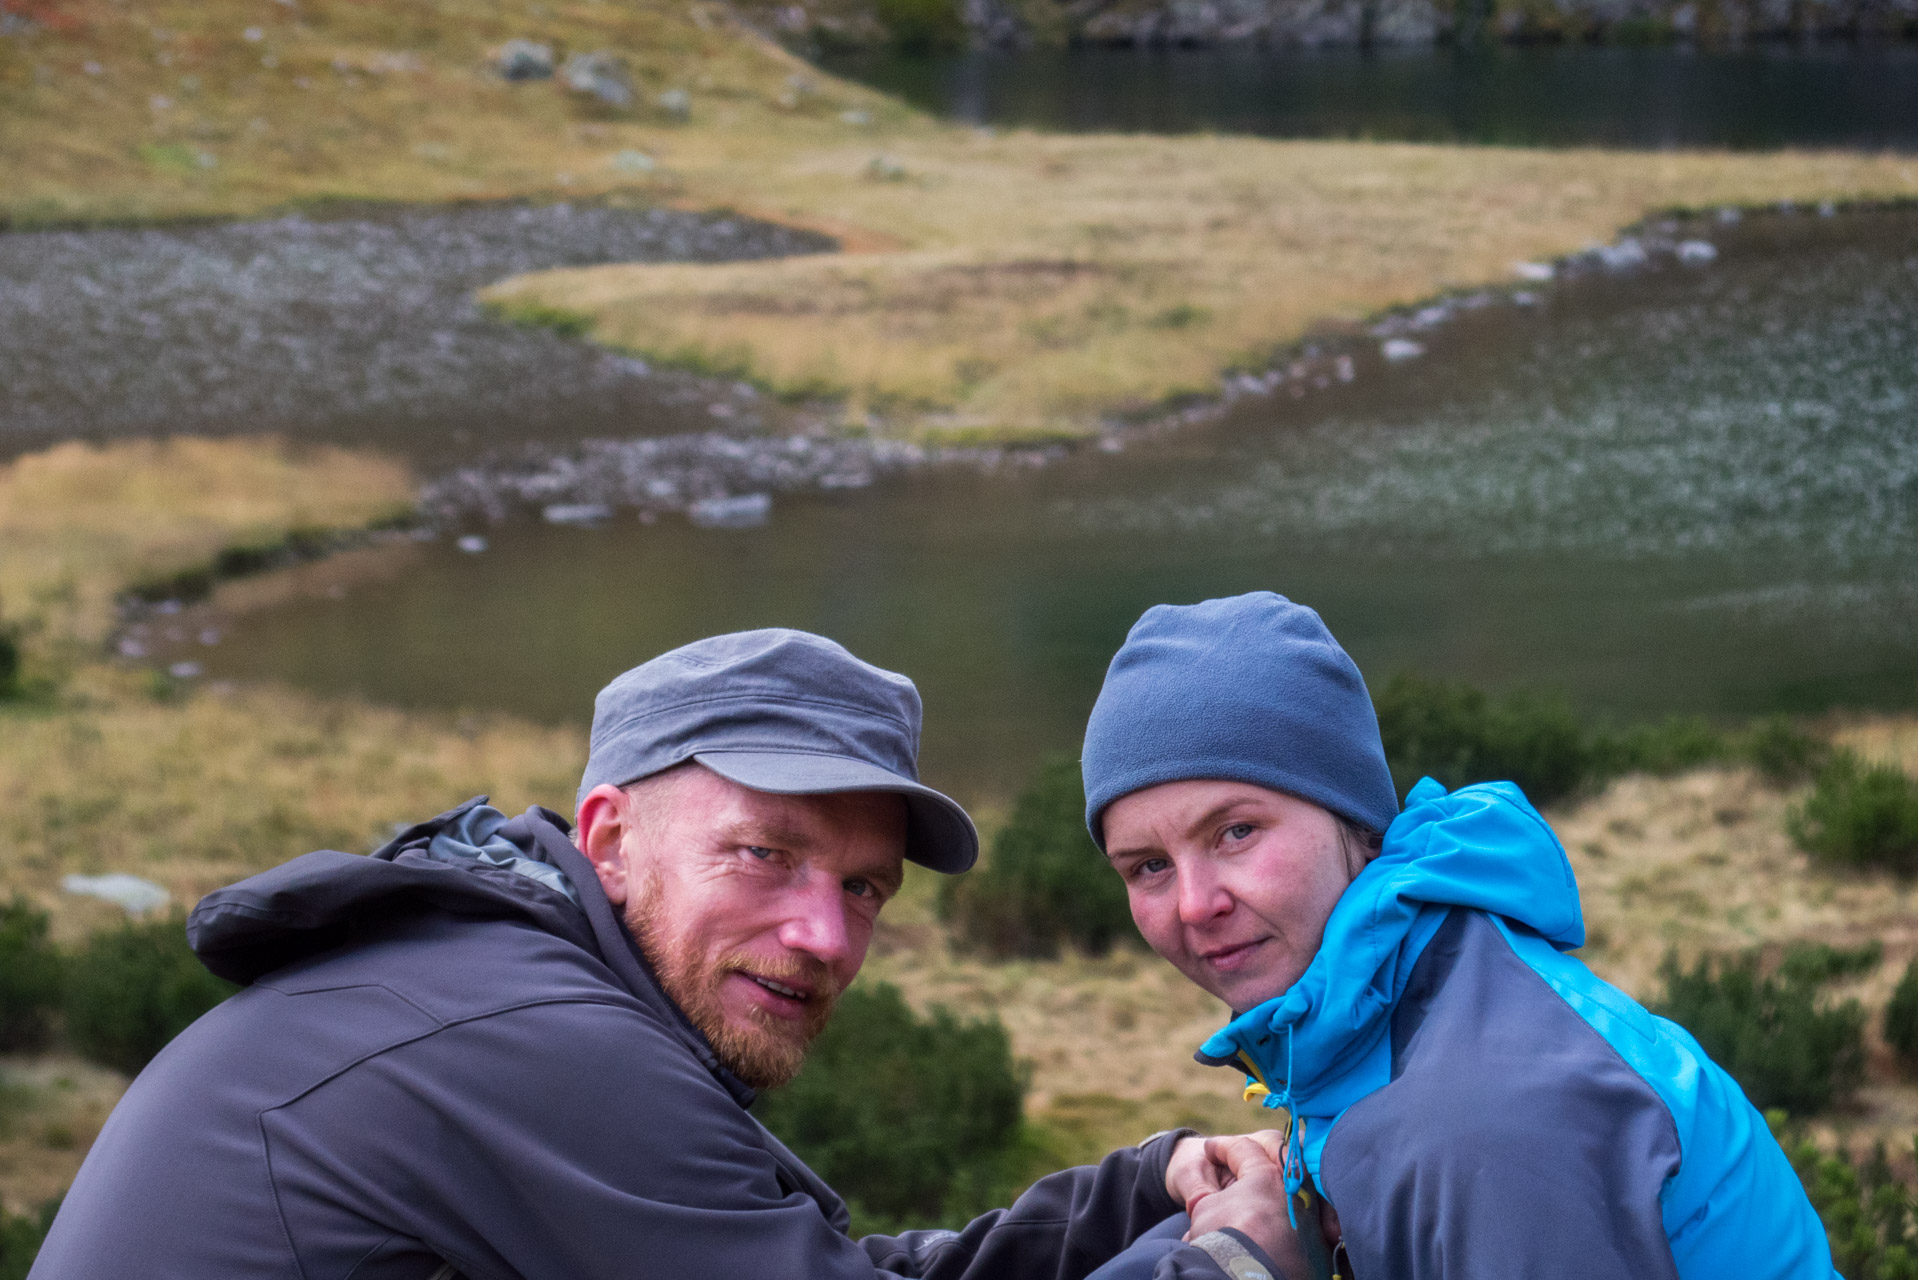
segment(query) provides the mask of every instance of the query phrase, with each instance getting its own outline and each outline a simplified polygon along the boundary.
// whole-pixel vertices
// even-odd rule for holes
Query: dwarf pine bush
[[[1561,701],[1521,693],[1495,699],[1468,684],[1401,673],[1390,678],[1374,700],[1386,757],[1401,796],[1423,776],[1431,776],[1450,789],[1476,782],[1498,780],[1515,782],[1534,803],[1546,803],[1571,793],[1585,780],[1593,765],[1591,745],[1570,707]]]
[[[1817,773],[1810,796],[1788,819],[1789,830],[1799,845],[1816,857],[1834,863],[1887,870],[1903,875],[1918,873],[1918,782],[1896,766],[1868,764],[1851,751],[1836,751]]]
[[[60,956],[48,938],[48,915],[17,894],[0,912],[0,1052],[36,1050],[44,1046],[50,1034],[52,1013],[59,1007],[61,988]]]
[[[20,696],[22,689],[22,662],[19,641],[14,631],[4,624],[0,624],[0,702]]]
[[[1883,1029],[1886,1042],[1909,1070],[1918,1071],[1918,958],[1915,958],[1906,968],[1884,1012]]]
[[[1859,954],[1828,949],[1823,955],[1805,951],[1790,953],[1776,973],[1763,973],[1756,954],[1734,957],[1702,956],[1690,970],[1681,967],[1674,952],[1660,966],[1666,994],[1652,1009],[1688,1029],[1708,1054],[1735,1079],[1755,1106],[1803,1115],[1819,1112],[1850,1095],[1863,1080],[1865,1061],[1863,1034],[1865,1012],[1854,999],[1829,1007],[1820,1000],[1821,989],[1830,979],[1859,971]]]
[[[964,941],[998,957],[1052,957],[1067,943],[1094,954],[1103,953],[1118,941],[1136,938],[1123,881],[1115,874],[1084,828],[1084,788],[1078,764],[1067,756],[1044,762],[1031,784],[1017,798],[1009,821],[996,837],[984,867],[965,876],[949,878],[941,887],[940,911]]]
[[[849,989],[795,1081],[763,1097],[754,1113],[849,1202],[858,1230],[896,1232],[907,1226],[957,1225],[1002,1199],[1020,1135],[1026,1075],[1013,1061],[1008,1036],[998,1020],[961,1021],[938,1007],[926,1018],[916,1016],[893,986],[882,984]]]
[[[1836,1271],[1851,1280],[1918,1280],[1918,1231],[1914,1231],[1914,1201],[1912,1190],[1895,1176],[1884,1142],[1876,1142],[1869,1157],[1860,1163],[1846,1150],[1825,1151],[1791,1124],[1784,1111],[1772,1110],[1765,1117],[1784,1148],[1826,1230]],[[1913,1140],[1913,1152],[1918,1155],[1918,1140]]]
[[[69,961],[64,1001],[67,1036],[84,1057],[129,1074],[137,1073],[179,1032],[238,988],[206,971],[186,942],[183,918],[176,916],[162,920],[130,923],[94,935]]]
[[[10,1213],[0,1205],[0,1280],[24,1280],[37,1256],[58,1206],[58,1201],[50,1201],[34,1212],[17,1215]]]

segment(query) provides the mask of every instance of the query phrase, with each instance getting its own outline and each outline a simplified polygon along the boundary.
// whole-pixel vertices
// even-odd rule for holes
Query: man
[[[1315,613],[1268,592],[1146,612],[1113,660],[1088,725],[1083,760],[1088,828],[1126,884],[1134,919],[1153,948],[1237,1015],[1199,1051],[1200,1060],[1247,1073],[1250,1089],[1296,1118],[1283,1154],[1295,1209],[1316,1203],[1337,1274],[1360,1280],[1512,1277],[1826,1279],[1833,1273],[1824,1230],[1763,1119],[1683,1028],[1650,1014],[1568,954],[1585,941],[1575,881],[1561,846],[1514,785],[1494,782],[1449,793],[1429,778],[1411,790],[1401,814],[1364,681]],[[1131,1254],[1100,1275],[1142,1275]]]
[[[1257,1141],[1166,1135],[1039,1183],[1010,1210],[987,1214],[964,1229],[850,1240],[842,1201],[749,1115],[755,1089],[787,1081],[862,962],[878,911],[900,884],[903,857],[951,874],[974,862],[977,836],[961,807],[916,780],[920,701],[911,683],[804,632],[756,631],[694,643],[624,674],[598,696],[574,842],[562,817],[539,808],[510,821],[476,800],[406,831],[369,858],[322,850],[206,897],[190,917],[189,937],[210,969],[247,987],[180,1036],[135,1081],[89,1154],[31,1274],[38,1280],[106,1277],[589,1280],[617,1277],[1079,1277],[1186,1204],[1194,1235],[1160,1266],[1162,1277],[1257,1276],[1285,1236],[1268,1228],[1284,1195],[1277,1168]]]

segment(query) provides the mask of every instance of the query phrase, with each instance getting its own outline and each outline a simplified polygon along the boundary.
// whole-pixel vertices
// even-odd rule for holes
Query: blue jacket
[[[208,968],[248,986],[180,1035],[136,1079],[90,1151],[31,1273],[32,1280],[90,1280],[125,1275],[188,1280],[424,1280],[456,1274],[478,1280],[612,1280],[616,1277],[978,1280],[1077,1280],[1178,1208],[1163,1186],[1170,1143],[1163,1138],[1040,1181],[1010,1209],[988,1213],[962,1229],[852,1239],[841,1200],[750,1115],[752,1091],[717,1062],[706,1040],[659,989],[557,815],[536,809],[513,821],[474,802],[409,830],[370,858],[322,850],[210,895],[193,911],[188,932]],[[1158,1280],[1223,1280],[1215,1254],[1186,1245],[1161,1261]]]
[[[1825,1233],[1786,1157],[1738,1086],[1679,1025],[1652,1015],[1567,953],[1585,942],[1574,873],[1553,833],[1513,784],[1492,782],[1449,793],[1429,778],[1414,788],[1376,858],[1341,896],[1312,965],[1288,991],[1236,1018],[1202,1046],[1201,1061],[1253,1070],[1273,1090],[1267,1103],[1294,1111],[1294,1155],[1338,1213],[1353,1271],[1362,1280],[1540,1277],[1828,1280],[1834,1274]]]

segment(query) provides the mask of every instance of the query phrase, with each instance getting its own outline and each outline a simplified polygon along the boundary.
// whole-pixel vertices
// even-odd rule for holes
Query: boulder
[[[622,109],[631,106],[634,96],[630,73],[623,59],[611,51],[598,50],[570,55],[561,73],[562,83],[573,92],[593,97],[608,106]]]
[[[506,42],[498,52],[495,65],[500,75],[510,81],[535,80],[549,78],[554,74],[555,66],[554,53],[550,46],[521,38],[516,38]]]

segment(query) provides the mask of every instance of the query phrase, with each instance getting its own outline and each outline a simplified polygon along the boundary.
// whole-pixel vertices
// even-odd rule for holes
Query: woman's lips
[[[1200,960],[1215,970],[1230,972],[1241,968],[1250,962],[1255,953],[1268,939],[1260,938],[1241,943],[1207,949],[1199,952]]]

